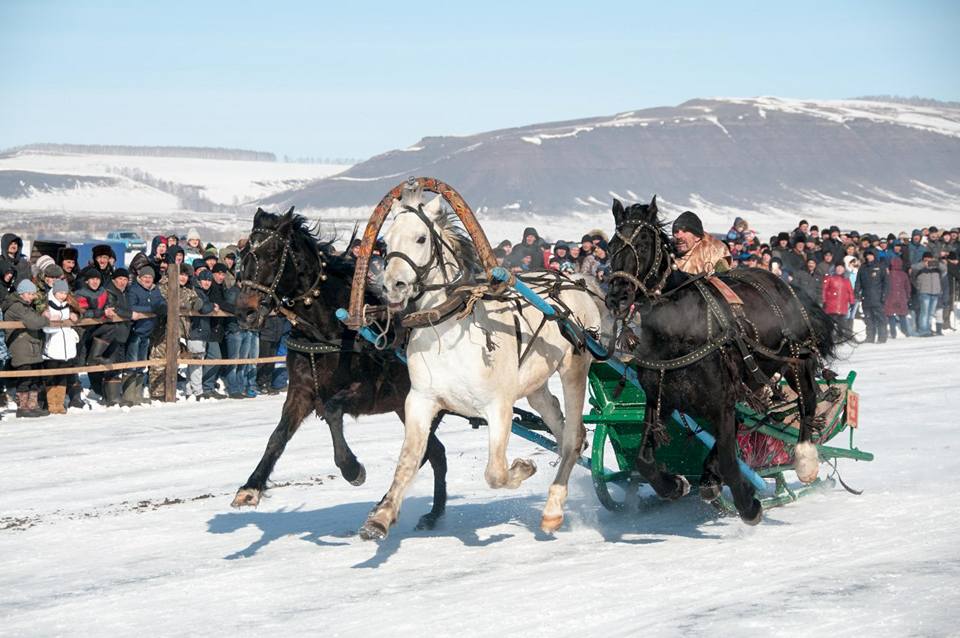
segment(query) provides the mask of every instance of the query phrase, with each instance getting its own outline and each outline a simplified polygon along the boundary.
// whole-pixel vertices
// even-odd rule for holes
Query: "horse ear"
[[[258,223],[266,213],[261,207],[258,207],[256,211],[255,216],[253,221],[255,226],[259,224]]]
[[[439,194],[423,206],[423,212],[432,219],[436,219],[440,214],[442,206],[442,198]]]
[[[295,207],[296,206],[291,206],[288,211],[283,216],[287,219],[292,219],[294,213]]]
[[[659,211],[657,203],[657,195],[655,194],[647,208],[648,221],[652,223],[656,222],[658,218]]]
[[[620,226],[624,220],[625,216],[625,212],[622,204],[618,198],[614,198],[612,207],[612,211],[615,221],[615,225]]]

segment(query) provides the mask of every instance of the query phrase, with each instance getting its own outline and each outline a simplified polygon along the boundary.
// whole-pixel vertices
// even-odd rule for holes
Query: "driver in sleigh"
[[[730,270],[732,262],[732,257],[726,245],[709,234],[704,232],[702,222],[696,214],[690,211],[686,211],[677,217],[672,226],[672,233],[676,243],[677,253],[676,266],[678,270],[693,275],[710,275]]]

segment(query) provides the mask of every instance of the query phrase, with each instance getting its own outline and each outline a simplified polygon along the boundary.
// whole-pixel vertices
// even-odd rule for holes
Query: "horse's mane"
[[[289,225],[292,238],[296,238],[310,250],[323,255],[323,260],[326,264],[325,271],[351,277],[355,267],[353,260],[346,258],[337,251],[334,245],[337,240],[336,236],[322,236],[320,230],[321,224],[319,220],[314,223],[299,213],[293,213],[289,220],[285,220],[283,215],[260,210],[257,218],[262,222],[268,222],[263,226],[272,230],[277,230],[282,226]]]
[[[460,218],[451,210],[445,210],[436,221],[436,228],[443,238],[453,249],[468,275],[477,273],[483,270],[471,237],[458,223]]]
[[[633,204],[625,209],[625,223],[638,220],[647,222],[659,232],[662,241],[675,256],[675,247],[667,230],[668,222],[660,218],[659,214],[659,210],[655,208],[651,210],[651,206],[647,204]]]

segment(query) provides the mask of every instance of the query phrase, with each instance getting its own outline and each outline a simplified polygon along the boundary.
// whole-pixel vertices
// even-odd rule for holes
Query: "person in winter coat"
[[[167,309],[165,299],[154,282],[155,273],[150,266],[145,266],[140,269],[135,283],[131,284],[127,290],[127,300],[134,320],[131,326],[126,348],[126,362],[142,361],[148,358],[152,333],[163,324]],[[128,406],[139,405],[143,400],[143,369],[131,369],[122,379],[122,405]],[[143,316],[149,314],[155,316]]]
[[[236,245],[231,244],[225,247],[220,250],[220,264],[224,265],[226,269],[223,285],[227,288],[232,287],[236,281],[236,262],[239,251]]]
[[[816,262],[813,260],[808,260],[804,269],[798,272],[792,273],[792,279],[791,283],[798,289],[803,291],[814,302],[820,304],[823,296],[822,285],[822,280],[816,272]]]
[[[505,261],[512,268],[520,267],[524,257],[530,255],[530,260],[531,268],[538,268],[542,261],[541,239],[536,229],[532,227],[526,227],[523,232],[523,237],[521,242],[515,245]]]
[[[27,278],[18,283],[14,294],[10,294],[5,297],[2,307],[5,320],[22,322],[25,327],[6,330],[6,343],[10,358],[10,369],[18,371],[38,370],[42,363],[42,353],[44,340],[42,329],[49,325],[49,320],[32,308],[37,292],[36,286]],[[34,417],[45,416],[50,413],[39,406],[40,379],[36,376],[14,377],[17,394],[17,417]]]
[[[235,311],[235,306],[227,301],[225,283],[228,268],[224,264],[218,263],[208,273],[210,280],[209,288],[205,288],[207,296],[214,307],[214,311],[222,310],[231,313]],[[207,342],[205,357],[209,359],[219,359],[226,358],[227,353],[225,331],[228,318],[209,317],[211,335]],[[226,375],[225,365],[204,366],[203,377],[203,398],[223,399],[227,396],[217,391],[216,387],[218,378]],[[206,286],[201,276],[200,281],[201,286]]]
[[[890,267],[886,277],[886,286],[884,306],[884,313],[887,318],[891,338],[897,338],[897,324],[905,337],[915,336],[911,325],[912,321],[909,316],[909,305],[912,289],[908,275],[903,271],[903,260],[896,255],[890,258]]]
[[[190,228],[188,231],[186,244],[183,248],[185,263],[191,263],[195,259],[203,257],[204,247],[199,234],[195,228]]]
[[[884,343],[887,339],[887,323],[883,311],[884,298],[886,286],[886,273],[878,260],[874,249],[868,249],[866,256],[866,261],[859,269],[855,287],[855,294],[861,302],[866,328],[866,343]]]
[[[198,316],[189,318],[189,331],[186,337],[186,349],[191,359],[202,361],[206,355],[208,344],[211,340],[212,336],[211,322],[215,320],[208,317]],[[212,283],[212,273],[205,269],[197,278],[197,285],[190,290],[198,297],[200,303],[195,312],[208,313],[220,309],[207,297]],[[187,365],[187,379],[184,390],[185,397],[189,400],[192,396],[199,400],[204,393],[203,382],[203,367],[199,365]],[[181,297],[185,291],[181,289]]]
[[[110,324],[112,328],[111,343],[107,350],[102,354],[102,360],[113,363],[123,361],[126,357],[126,346],[130,333],[130,320],[134,317],[126,293],[130,280],[128,271],[122,267],[114,270],[112,281],[104,287],[107,294],[107,304],[103,314],[105,318],[115,322]],[[91,386],[96,385],[105,406],[109,407],[122,402],[122,380],[120,371],[108,371],[100,373],[90,373]]]
[[[946,269],[945,264],[939,266],[935,264],[932,253],[924,252],[920,263],[913,266],[910,273],[919,300],[918,336],[927,337],[934,335],[930,324],[935,318],[935,314],[942,292],[942,276]]]
[[[105,315],[109,295],[103,285],[103,279],[102,270],[92,266],[82,272],[80,278],[83,282],[76,294],[77,301],[83,318],[102,319]],[[85,355],[84,360],[87,365],[99,365],[107,362],[104,358],[104,354],[111,345],[114,331],[112,324],[106,323],[101,325],[93,326],[86,330],[83,336],[83,351]]]
[[[853,288],[842,264],[837,264],[833,272],[824,279],[822,291],[822,303],[825,312],[848,330],[851,328],[852,321],[848,318],[849,311],[855,302],[855,297]]]
[[[76,356],[80,338],[78,333],[72,327],[62,326],[48,326],[43,329],[45,339],[42,355],[45,369],[54,369],[67,367]],[[60,279],[53,284],[47,295],[47,308],[44,314],[49,321],[77,320],[78,316],[71,307],[69,301],[69,286],[65,280]],[[53,414],[66,414],[65,406],[67,375],[46,376],[46,397],[48,410]]]
[[[943,314],[943,327],[947,329],[957,330],[952,326],[951,319],[954,314],[954,307],[960,296],[960,261],[957,250],[950,250],[947,254],[945,259],[947,266],[947,272],[944,278],[943,285],[943,291],[941,297],[941,305],[944,309]]]
[[[730,269],[732,265],[732,259],[727,246],[704,231],[700,218],[691,211],[685,211],[673,221],[672,232],[679,256],[676,261],[676,266],[678,270],[694,275],[724,272]]]
[[[16,286],[21,281],[26,279],[30,280],[32,275],[30,263],[22,253],[23,246],[23,242],[19,236],[11,233],[3,234],[0,240],[0,270],[6,266],[12,267],[15,273],[13,286]]]
[[[67,282],[71,289],[75,291],[77,276],[77,261],[79,256],[77,249],[66,245],[58,250],[56,262],[63,272],[63,277]]]
[[[152,238],[150,254],[147,257],[148,263],[156,271],[160,271],[160,263],[164,262],[165,260],[168,248],[165,237],[161,235],[158,235]]]
[[[94,258],[85,271],[92,267],[100,271],[101,279],[101,284],[110,281],[112,277],[113,268],[113,263],[117,258],[111,246],[105,244],[101,244],[93,247],[92,253]]]

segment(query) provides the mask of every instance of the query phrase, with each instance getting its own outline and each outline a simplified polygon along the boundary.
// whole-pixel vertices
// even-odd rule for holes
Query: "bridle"
[[[610,262],[613,263],[617,254],[629,248],[633,253],[636,266],[634,272],[619,270],[610,274],[608,280],[622,279],[633,286],[630,305],[639,291],[647,300],[656,300],[662,293],[667,280],[673,268],[671,253],[662,237],[662,233],[659,227],[649,222],[642,220],[630,220],[616,228],[615,236],[624,244],[611,253]],[[653,258],[646,273],[640,274],[640,255],[634,243],[643,230],[649,230],[654,238],[654,251]],[[637,224],[632,233],[628,236],[620,230],[628,224]],[[657,277],[661,267],[663,272],[650,284],[651,277]]]
[[[428,291],[447,289],[461,282],[466,272],[464,265],[457,255],[457,251],[446,241],[437,229],[435,224],[423,211],[423,204],[416,208],[406,205],[396,215],[407,213],[415,214],[426,226],[430,235],[431,247],[431,254],[427,262],[421,265],[416,264],[407,254],[397,251],[388,252],[384,258],[384,269],[388,265],[390,260],[396,258],[406,262],[415,273],[415,279],[413,284],[416,288],[415,295],[409,300],[415,302]],[[451,279],[447,273],[448,262],[444,255],[444,249],[449,250],[454,257],[458,272],[455,278]],[[443,278],[443,283],[431,284],[423,283],[426,277],[434,266],[438,267]]]
[[[258,280],[262,263],[256,252],[271,240],[283,241],[283,247],[277,270],[271,285],[267,287],[257,281],[240,278],[239,287],[255,290],[261,294],[261,300],[265,297],[270,299],[277,311],[286,317],[294,327],[302,326],[312,333],[317,340],[325,342],[322,330],[294,309],[299,302],[308,307],[321,295],[320,284],[328,278],[325,269],[327,265],[321,252],[317,251],[318,273],[312,285],[303,293],[295,297],[280,296],[277,291],[287,265],[288,254],[296,267],[301,269],[292,250],[292,231],[284,235],[275,230],[261,227],[254,227],[250,234],[251,240],[240,259],[240,275],[244,273],[244,261],[249,258],[254,259],[255,264],[253,277]],[[266,239],[259,241],[251,241],[255,235],[265,235]]]

